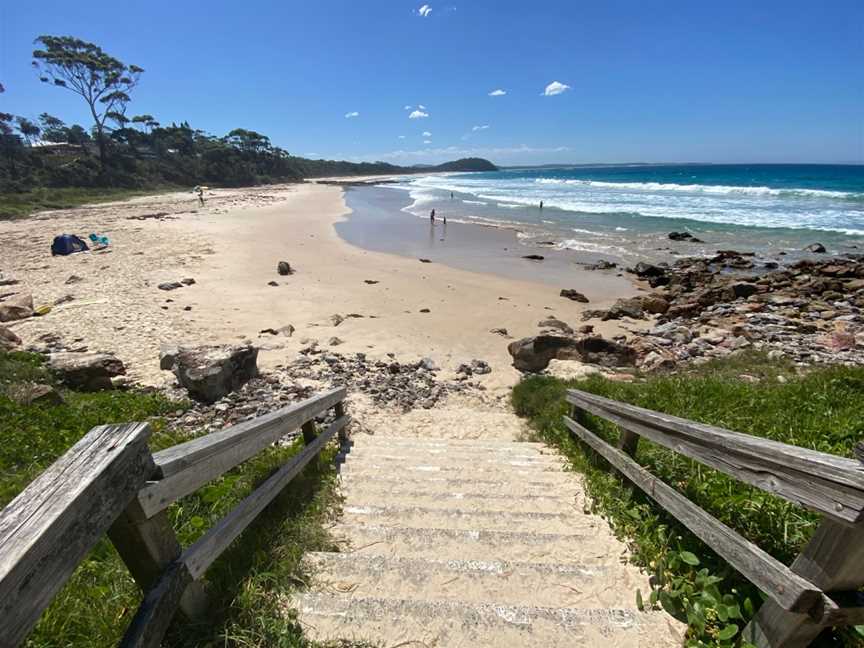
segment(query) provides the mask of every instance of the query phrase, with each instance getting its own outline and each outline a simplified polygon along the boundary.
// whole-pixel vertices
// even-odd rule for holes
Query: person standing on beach
[[[430,215],[430,222],[434,223],[435,221],[435,209],[432,209]]]
[[[539,209],[542,210],[543,208],[543,201],[541,200],[539,204]]]
[[[450,199],[453,200],[454,196],[453,192],[451,190],[450,195]]]
[[[446,213],[443,217],[443,223],[446,227],[447,221]]]
[[[202,186],[198,186],[194,189],[197,193],[199,201],[199,206],[203,207],[205,203],[204,198],[204,192]]]

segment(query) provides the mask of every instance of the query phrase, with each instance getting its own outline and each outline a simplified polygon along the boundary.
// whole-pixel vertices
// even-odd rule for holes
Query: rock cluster
[[[378,405],[396,407],[404,411],[419,408],[429,409],[450,394],[465,391],[474,385],[467,379],[471,376],[492,371],[484,361],[475,360],[463,366],[470,374],[462,373],[461,380],[449,381],[438,378],[439,370],[429,358],[409,363],[368,359],[365,353],[344,355],[318,349],[316,345],[309,345],[304,356],[285,367],[291,376],[329,383],[335,386],[346,386],[351,390],[365,393]]]
[[[663,292],[653,297],[665,300],[667,307],[659,315],[656,326],[647,331],[633,331],[643,366],[648,369],[674,366],[676,362],[721,356],[745,348],[762,349],[802,364],[828,363],[864,364],[864,257],[804,259],[782,268],[760,262],[750,255],[724,251],[709,259],[681,259],[671,266],[638,265],[629,270]]]
[[[541,334],[536,336],[513,341],[507,348],[512,357],[514,368],[524,372],[539,372],[545,370],[551,360],[576,360],[584,363],[610,367],[633,367],[637,358],[637,351],[632,347],[594,335],[587,335],[576,337],[558,334]]]

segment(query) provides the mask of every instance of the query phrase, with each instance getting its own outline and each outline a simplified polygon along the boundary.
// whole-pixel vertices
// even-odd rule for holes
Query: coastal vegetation
[[[299,562],[304,552],[334,550],[324,525],[339,507],[334,485],[333,450],[325,450],[317,461],[313,460],[207,573],[215,611],[211,625],[175,624],[165,645],[180,646],[219,645],[253,647],[277,646],[282,647],[309,646],[298,623],[282,609],[284,595],[307,578]],[[168,425],[168,416],[181,414],[189,403],[172,401],[160,393],[136,390],[81,393],[56,386],[40,355],[20,352],[0,353],[0,499],[2,508],[33,479],[96,424],[149,420],[155,431],[149,444],[154,451],[189,439],[188,434]],[[116,645],[141,599],[141,594],[110,542],[105,537],[87,556],[41,618],[25,645],[31,648],[67,648]],[[301,449],[301,444],[268,449],[176,504],[168,511],[181,544],[188,546],[279,466]],[[26,402],[34,384],[55,386],[64,402]]]
[[[236,128],[222,136],[211,135],[181,119],[165,125],[149,114],[131,114],[132,95],[145,69],[121,61],[94,44],[73,37],[44,35],[37,38],[32,62],[40,81],[80,96],[93,120],[90,125],[71,124],[45,111],[37,117],[0,112],[0,217],[20,216],[36,209],[73,206],[90,201],[121,198],[137,192],[203,184],[233,187],[296,181],[311,177],[393,174],[435,171],[487,171],[497,169],[489,161],[471,157],[437,166],[405,167],[383,162],[348,162],[298,157],[273,144],[267,135],[245,128]]]
[[[528,377],[513,389],[512,401],[517,414],[528,418],[537,436],[560,449],[583,476],[594,511],[606,517],[617,534],[631,546],[633,561],[653,574],[656,587],[652,592],[633,592],[639,606],[659,606],[688,623],[688,646],[737,645],[741,631],[762,602],[762,595],[689,531],[613,470],[589,448],[574,440],[561,421],[568,408],[563,397],[567,388],[575,388],[624,402],[689,419],[845,457],[853,456],[853,448],[864,432],[864,407],[859,396],[864,388],[864,367],[820,367],[801,374],[791,362],[770,359],[765,355],[748,352],[681,370],[675,374],[654,374],[630,383],[595,377],[570,382],[543,376]],[[756,488],[741,483],[645,440],[638,445],[636,461],[714,516],[786,564],[790,564],[816,528],[818,516]],[[864,646],[864,627],[826,632],[818,645]],[[614,424],[586,414],[585,425],[611,443],[618,438]]]

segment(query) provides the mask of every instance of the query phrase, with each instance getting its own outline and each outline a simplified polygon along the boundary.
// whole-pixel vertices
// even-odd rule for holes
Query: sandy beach
[[[42,214],[29,219],[0,223],[0,240],[4,248],[2,273],[20,279],[39,305],[73,297],[44,316],[14,323],[12,327],[26,344],[39,344],[42,335],[58,335],[68,346],[115,353],[126,364],[131,378],[143,384],[159,386],[173,380],[172,374],[159,370],[159,348],[161,343],[216,344],[248,340],[261,347],[259,363],[263,369],[281,364],[314,339],[324,346],[338,336],[340,353],[364,352],[374,358],[393,354],[403,361],[429,357],[446,372],[471,359],[485,359],[493,370],[480,381],[491,393],[501,395],[518,377],[506,349],[508,340],[490,330],[504,328],[513,339],[537,333],[539,321],[553,316],[575,325],[584,307],[601,307],[635,290],[627,279],[573,268],[571,281],[558,287],[543,276],[543,264],[515,258],[522,280],[454,268],[433,258],[426,264],[414,258],[364,250],[342,241],[333,226],[349,216],[341,187],[308,183],[235,190],[211,190],[202,209],[191,193],[175,193]],[[112,245],[103,252],[50,257],[52,236],[66,232],[85,236],[93,231],[109,237]],[[593,301],[588,306],[558,296],[564,287],[584,291]],[[159,283],[194,278],[195,284],[171,291],[159,290]],[[281,259],[289,262],[296,273],[279,277],[276,266]],[[290,325],[295,329],[291,337],[260,332]],[[617,333],[617,324],[608,321],[599,329],[607,336]]]

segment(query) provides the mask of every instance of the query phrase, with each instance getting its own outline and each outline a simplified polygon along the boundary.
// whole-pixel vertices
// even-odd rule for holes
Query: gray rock
[[[6,327],[0,326],[0,350],[5,351],[10,351],[21,345],[22,341],[13,331]]]
[[[175,281],[176,282],[165,282],[158,285],[158,288],[162,290],[169,291],[181,288],[183,287],[183,284]]]
[[[38,384],[34,384],[28,390],[27,404],[50,405],[60,405],[65,402],[61,394],[52,385]]]
[[[490,333],[500,335],[503,337],[509,337],[508,329],[504,328],[492,328],[494,329],[490,329]]]
[[[0,303],[0,322],[6,322],[19,320],[28,318],[34,315],[34,308],[32,295],[29,293],[17,293]]]
[[[257,361],[258,349],[249,345],[243,346],[208,346],[193,348],[181,348],[177,354],[173,369],[178,380],[193,399],[207,403],[212,403],[227,395],[258,375]]]
[[[172,370],[177,362],[177,357],[180,351],[179,345],[164,344],[160,346],[160,369],[165,370]]]
[[[70,285],[78,283],[83,281],[85,280],[81,277],[73,274],[68,277],[64,282],[66,285]]]
[[[813,253],[817,253],[822,254],[828,252],[823,244],[817,242],[812,244],[811,244],[804,248],[806,252],[807,251]]]
[[[95,391],[113,389],[112,378],[126,374],[125,367],[121,361],[113,355],[105,353],[58,352],[49,355],[49,367],[57,376],[59,381],[71,388],[81,391]]]
[[[181,280],[181,284],[188,286],[196,284],[196,280],[194,278],[188,277],[190,278],[185,278]]]
[[[339,338],[334,336],[335,337],[331,337],[328,341],[329,346],[337,346],[342,344],[343,342],[344,341]]]
[[[568,335],[572,335],[574,332],[570,326],[564,322],[553,317],[538,322],[538,327],[556,330]]]
[[[629,317],[633,319],[644,319],[644,311],[641,298],[632,298],[628,299],[618,299],[602,318],[603,320],[620,319],[623,317]]]

